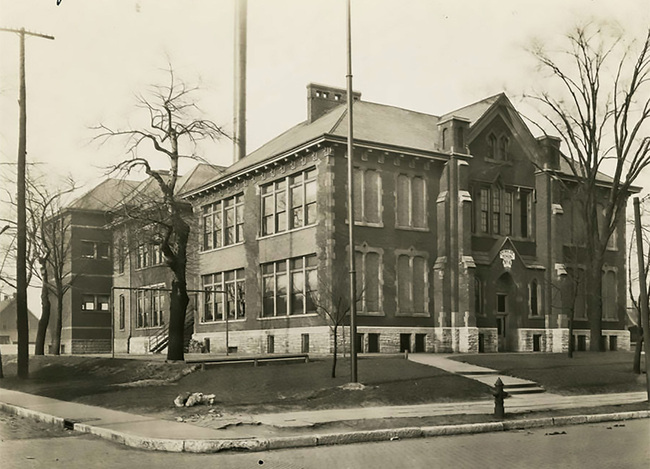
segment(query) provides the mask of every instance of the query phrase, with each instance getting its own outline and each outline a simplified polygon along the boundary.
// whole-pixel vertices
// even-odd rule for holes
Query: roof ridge
[[[441,116],[436,114],[426,113],[428,112],[419,111],[402,107],[396,105],[380,103],[376,102],[368,101],[356,101],[356,103],[359,103],[372,105],[392,108],[409,112],[429,117],[434,117],[439,119]]]

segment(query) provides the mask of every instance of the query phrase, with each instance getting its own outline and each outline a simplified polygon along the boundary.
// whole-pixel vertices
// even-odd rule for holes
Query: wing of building
[[[432,352],[565,351],[569,342],[568,318],[574,316],[574,337],[578,348],[589,348],[588,316],[581,287],[582,228],[573,208],[571,172],[559,153],[559,140],[551,137],[535,138],[505,94],[499,94],[443,115],[432,115],[361,100],[361,93],[354,93],[354,210],[358,292],[358,346],[362,352]],[[198,167],[181,190],[195,213],[194,260],[188,275],[194,284],[191,336],[213,352],[264,353],[296,352],[331,353],[333,346],[333,325],[348,311],[347,262],[349,254],[346,198],[347,170],[346,139],[347,131],[346,90],[311,83],[307,88],[307,118],[228,168]],[[114,300],[113,328],[117,352],[149,352],[161,349],[157,338],[165,334],[165,276],[154,248],[145,246],[114,257],[113,285],[123,289]],[[623,219],[608,247],[603,275],[603,339],[610,350],[629,348],[629,335],[625,327],[626,273]],[[601,174],[604,189],[612,180]]]

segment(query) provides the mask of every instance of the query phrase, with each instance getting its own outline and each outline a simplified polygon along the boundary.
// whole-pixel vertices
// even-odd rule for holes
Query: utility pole
[[[26,95],[25,72],[25,36],[28,35],[53,40],[52,36],[27,31],[23,28],[19,29],[0,28],[0,31],[19,34],[20,40],[19,75],[20,82],[19,95],[19,132],[17,174],[17,255],[16,276],[17,290],[16,295],[18,350],[18,378],[29,378],[29,348],[27,302],[26,255],[26,128]]]
[[[235,0],[235,34],[234,41],[235,45],[234,56],[234,110],[233,114],[234,128],[234,163],[246,156],[246,78],[247,56],[247,0]]]
[[[356,315],[356,281],[354,227],[355,223],[354,216],[354,206],[353,202],[354,198],[353,177],[353,98],[352,75],[351,30],[351,0],[347,0],[347,103],[348,125],[347,148],[348,204],[349,246],[349,266],[350,288],[350,334],[351,382],[355,383],[358,382],[357,366],[357,353],[356,340],[357,336]]]
[[[650,401],[650,354],[648,353],[650,341],[650,323],[648,304],[648,294],[645,275],[642,232],[640,210],[640,202],[638,197],[634,197],[635,230],[637,247],[637,255],[639,271],[640,305],[642,326],[643,330],[643,347],[645,351],[646,381],[648,401]]]

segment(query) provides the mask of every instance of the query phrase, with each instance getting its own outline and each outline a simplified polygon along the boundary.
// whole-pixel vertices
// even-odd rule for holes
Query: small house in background
[[[0,345],[12,344],[16,344],[18,339],[16,308],[16,296],[12,296],[4,295],[0,301]],[[36,336],[38,324],[38,318],[28,310],[29,343],[34,343]]]

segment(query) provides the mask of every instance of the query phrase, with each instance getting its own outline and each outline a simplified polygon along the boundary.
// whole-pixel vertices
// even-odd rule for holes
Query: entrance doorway
[[[411,352],[411,334],[407,334],[404,333],[400,334],[400,352]]]
[[[496,283],[494,312],[497,331],[498,345],[498,351],[502,352],[513,351],[517,350],[518,335],[517,331],[518,323],[517,287],[512,277],[509,273],[505,273],[499,277]]]
[[[498,339],[498,351],[502,352],[507,350],[507,321],[507,303],[508,295],[503,293],[497,293],[497,307],[496,316]]]
[[[426,350],[426,334],[416,334],[415,337],[415,353],[424,353]]]

